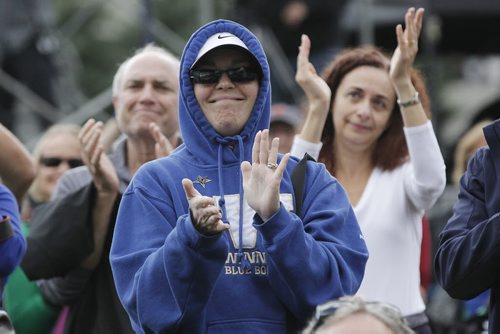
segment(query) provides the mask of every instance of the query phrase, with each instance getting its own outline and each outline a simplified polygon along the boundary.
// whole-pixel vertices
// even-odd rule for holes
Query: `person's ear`
[[[118,102],[119,98],[117,96],[113,96],[112,98],[112,102],[115,113],[116,113],[117,108],[118,106]]]

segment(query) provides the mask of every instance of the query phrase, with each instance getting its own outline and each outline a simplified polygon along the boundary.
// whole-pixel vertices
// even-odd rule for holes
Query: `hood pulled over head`
[[[179,108],[179,119],[180,127],[185,146],[196,158],[208,164],[228,163],[245,160],[251,161],[251,156],[253,141],[257,131],[269,128],[271,97],[270,78],[268,62],[263,49],[257,37],[245,27],[235,22],[221,19],[208,23],[197,30],[191,37],[185,47],[181,58]],[[210,51],[221,46],[231,46],[240,47],[253,55],[260,67],[261,72],[258,95],[250,116],[240,134],[230,137],[224,137],[213,128],[204,115],[195,96],[189,72],[196,62]],[[227,145],[233,149],[228,150]]]

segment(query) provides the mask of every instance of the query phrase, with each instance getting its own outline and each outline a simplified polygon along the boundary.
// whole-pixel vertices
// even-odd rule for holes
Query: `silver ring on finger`
[[[273,170],[277,169],[278,165],[277,163],[267,163],[267,167]]]

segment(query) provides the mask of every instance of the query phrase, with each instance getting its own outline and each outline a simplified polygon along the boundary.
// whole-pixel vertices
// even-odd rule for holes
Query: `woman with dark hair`
[[[423,9],[410,8],[405,15],[406,26],[404,30],[400,24],[396,28],[398,45],[391,60],[376,48],[368,47],[347,50],[339,54],[324,71],[321,79],[308,59],[310,42],[307,36],[303,36],[298,58],[297,81],[305,91],[309,104],[309,112],[301,133],[295,140],[292,155],[301,156],[306,152],[323,162],[344,187],[353,206],[369,250],[369,257],[364,278],[358,293],[366,299],[387,302],[398,306],[416,333],[430,333],[428,322],[424,314],[425,306],[419,288],[419,264],[422,233],[422,218],[425,210],[431,207],[443,191],[446,181],[444,161],[429,118],[429,101],[421,75],[412,68],[418,48],[418,38],[422,27]]]

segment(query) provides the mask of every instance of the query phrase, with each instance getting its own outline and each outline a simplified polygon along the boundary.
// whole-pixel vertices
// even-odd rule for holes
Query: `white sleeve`
[[[305,153],[307,153],[316,160],[318,159],[320,151],[322,147],[322,142],[316,143],[309,142],[302,139],[297,135],[295,135],[293,143],[291,150],[291,155],[296,157],[301,158],[303,157]]]
[[[430,120],[428,122],[420,126],[404,128],[412,169],[412,177],[405,179],[408,181],[406,187],[409,197],[416,206],[425,209],[430,208],[442,193],[446,184],[446,169],[443,157]]]

